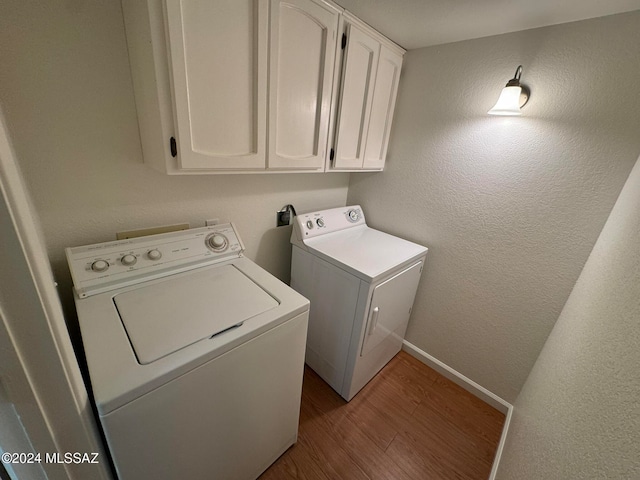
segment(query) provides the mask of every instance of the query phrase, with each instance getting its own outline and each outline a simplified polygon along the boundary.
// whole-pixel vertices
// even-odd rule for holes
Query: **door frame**
[[[3,246],[0,251],[0,412],[8,421],[0,433],[0,441],[8,453],[41,453],[41,461],[33,463],[5,465],[9,476],[19,478],[77,479],[90,478],[108,480],[113,478],[92,410],[88,392],[84,384],[67,329],[40,228],[18,165],[3,112],[0,107],[0,242]],[[45,454],[77,453],[98,453],[99,463],[71,463],[46,461]]]

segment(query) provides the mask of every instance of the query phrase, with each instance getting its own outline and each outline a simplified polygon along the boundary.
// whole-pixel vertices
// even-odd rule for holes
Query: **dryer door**
[[[383,342],[402,343],[417,289],[424,262],[421,260],[389,279],[375,287],[369,309],[366,328],[361,353],[363,357]]]

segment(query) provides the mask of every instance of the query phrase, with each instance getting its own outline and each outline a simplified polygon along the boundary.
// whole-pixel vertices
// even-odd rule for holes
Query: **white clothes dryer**
[[[311,301],[306,354],[306,363],[346,400],[350,400],[400,351],[428,249],[422,246],[368,227],[361,206],[350,206],[298,215],[295,219],[291,240],[292,247],[291,286]]]
[[[96,408],[119,480],[170,479],[255,479],[297,439],[309,301],[242,255],[244,248],[232,223],[215,226],[65,249],[73,279],[76,305]]]

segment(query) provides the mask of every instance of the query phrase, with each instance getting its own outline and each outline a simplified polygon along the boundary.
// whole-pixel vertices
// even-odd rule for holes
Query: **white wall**
[[[542,352],[516,402],[511,426],[497,478],[505,480],[555,478],[583,480],[608,478],[615,479],[640,478],[640,376],[637,369],[640,364],[640,205],[640,162],[638,160]]]
[[[370,225],[431,247],[407,334],[407,340],[507,400],[514,401],[533,365],[580,272],[640,150],[640,99],[636,86],[640,71],[640,11],[626,14],[411,51],[406,54],[386,170],[383,174],[352,174],[347,203],[362,203]],[[522,118],[505,119],[485,115],[519,63],[524,65],[523,82],[530,86],[533,93]]]
[[[292,202],[300,212],[345,205],[349,174],[333,174],[167,177],[143,165],[120,1],[110,0],[53,0],[42,2],[7,0],[3,4],[0,26],[0,96],[25,178],[43,226],[48,250],[66,307],[70,307],[70,280],[64,257],[64,247],[116,239],[114,232],[157,225],[187,222],[200,227],[209,217],[236,222],[249,257],[283,280],[288,281],[290,259],[289,228],[275,229],[275,211]]]

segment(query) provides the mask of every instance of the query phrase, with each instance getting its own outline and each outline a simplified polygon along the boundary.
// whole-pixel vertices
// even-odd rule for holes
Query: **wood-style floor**
[[[261,476],[260,480],[308,479],[313,480],[351,480],[382,479],[391,480],[488,479],[504,421],[504,415],[404,352],[400,352],[351,402],[347,403],[310,369],[305,366],[300,423],[298,442],[286,452]]]

